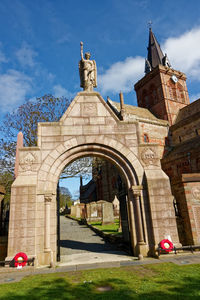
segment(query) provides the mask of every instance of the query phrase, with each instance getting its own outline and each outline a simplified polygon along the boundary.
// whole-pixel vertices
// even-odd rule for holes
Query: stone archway
[[[8,259],[12,258],[18,252],[26,252],[29,256],[34,256],[39,264],[47,264],[56,262],[56,189],[59,176],[66,165],[83,156],[101,156],[111,161],[115,166],[119,168],[125,179],[128,189],[128,215],[129,219],[133,252],[138,255],[152,253],[158,243],[165,235],[167,222],[170,222],[170,228],[166,231],[173,236],[173,241],[178,242],[175,217],[173,211],[172,197],[168,178],[161,169],[156,145],[142,145],[138,137],[138,123],[134,120],[126,122],[120,119],[97,92],[79,92],[59,122],[38,124],[38,147],[24,147],[19,150],[19,173],[12,187],[9,233],[8,250]],[[161,203],[168,208],[160,217],[160,212],[157,208]]]
[[[85,144],[72,147],[62,153],[58,152],[65,148],[59,146],[50,153],[42,165],[38,173],[38,177],[43,179],[38,180],[38,187],[42,187],[37,192],[38,198],[44,197],[45,208],[44,211],[44,224],[45,229],[44,240],[41,244],[41,253],[48,253],[52,251],[55,258],[56,252],[56,221],[52,221],[52,219],[56,219],[56,192],[57,184],[60,174],[66,165],[79,158],[85,156],[98,156],[111,161],[120,171],[122,173],[129,191],[128,200],[129,215],[128,213],[132,247],[135,253],[137,253],[136,246],[137,245],[136,238],[135,220],[134,219],[132,199],[134,195],[132,193],[134,188],[140,190],[141,186],[135,185],[139,180],[137,175],[132,165],[122,153],[127,149],[123,149],[120,154],[116,149],[106,145],[96,144]],[[44,172],[41,170],[49,168],[47,163],[52,155],[54,155],[54,162],[45,176]],[[138,227],[142,225],[141,219],[140,222],[136,225],[138,228],[138,232],[142,232],[142,229]],[[57,159],[55,156],[55,150],[57,151]],[[138,209],[134,212],[137,216]],[[136,218],[140,218],[140,212]],[[115,141],[109,140],[110,144]],[[137,162],[137,158],[135,158],[134,162]],[[120,146],[115,143],[117,148]],[[49,213],[51,209],[53,213]],[[142,237],[139,238],[143,241]],[[143,171],[141,166],[141,172]]]

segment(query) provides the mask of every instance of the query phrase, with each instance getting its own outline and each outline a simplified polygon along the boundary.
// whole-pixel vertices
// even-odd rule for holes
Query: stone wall
[[[199,186],[200,179],[200,175],[193,173],[191,174],[182,174],[178,182],[178,179],[172,186],[172,193],[176,196],[177,210],[178,213],[177,218],[180,240],[183,245],[200,245],[200,224],[199,220],[200,206],[200,184]]]

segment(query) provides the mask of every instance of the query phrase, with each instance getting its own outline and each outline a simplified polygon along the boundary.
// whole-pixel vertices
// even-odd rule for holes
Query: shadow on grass
[[[0,295],[0,299],[22,300],[29,299],[27,300],[46,299],[57,299],[90,300],[101,300],[105,299],[109,300],[120,299],[132,300],[134,295],[134,291],[132,292],[125,287],[126,283],[124,281],[116,279],[108,280],[105,282],[102,281],[95,284],[87,282],[86,283],[74,284],[69,283],[68,281],[62,278],[61,278],[50,281],[43,281],[34,288],[23,290],[13,288],[13,291],[6,293],[3,299]],[[103,292],[97,290],[98,287],[110,287],[111,290]],[[113,284],[118,286],[119,288],[114,289]],[[21,283],[23,286],[23,281]]]
[[[113,233],[111,232],[117,233],[118,231],[118,229],[105,229],[101,230],[104,232],[108,232]]]
[[[181,281],[176,280],[174,284],[173,280],[169,281],[161,280],[161,279],[157,281],[157,288],[153,291],[140,293],[140,297],[132,299],[160,299],[166,300],[170,299],[183,300],[181,299],[188,300],[195,300],[200,299],[200,278],[183,277],[182,276]],[[165,290],[167,291],[162,291]]]
[[[160,279],[152,281],[152,283],[150,278],[147,286],[145,278],[139,285],[136,279],[131,283],[115,278],[102,281],[76,283],[70,283],[69,279],[60,277],[61,278],[52,278],[48,280],[42,277],[39,283],[37,279],[29,277],[17,284],[12,284],[11,291],[0,295],[0,299],[22,300],[25,299],[33,300],[40,299],[54,299],[93,300],[109,300],[119,300],[124,299],[128,300],[139,299],[160,299],[164,300],[181,299],[194,299],[192,300],[200,299],[199,284],[200,284],[199,279],[196,278],[182,277],[180,283],[179,281],[173,282],[173,279],[168,281],[163,281]],[[97,287],[110,287],[111,290],[103,292],[98,292]],[[32,287],[26,285],[32,283]]]

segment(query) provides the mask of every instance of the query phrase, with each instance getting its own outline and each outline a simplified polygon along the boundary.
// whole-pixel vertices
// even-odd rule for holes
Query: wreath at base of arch
[[[22,252],[20,252],[16,254],[14,258],[14,263],[15,267],[21,268],[25,266],[27,264],[28,258],[26,254]]]
[[[167,239],[163,239],[160,243],[160,248],[165,251],[167,252],[171,252],[172,251],[174,247],[173,243],[169,240]]]

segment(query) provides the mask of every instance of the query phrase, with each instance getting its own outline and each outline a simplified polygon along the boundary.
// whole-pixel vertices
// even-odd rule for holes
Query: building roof
[[[125,121],[130,121],[132,120],[131,116],[135,116],[137,120],[140,119],[144,119],[161,123],[165,125],[166,125],[169,123],[165,120],[163,120],[159,119],[152,114],[148,109],[139,107],[138,106],[128,105],[124,104],[124,107]],[[110,99],[106,101],[109,105],[118,116],[120,115],[120,103],[113,101]]]
[[[172,160],[176,160],[183,157],[187,157],[192,152],[199,152],[200,144],[200,140],[199,136],[198,136],[191,139],[181,143],[172,148],[171,151],[167,153],[163,160],[164,162]]]
[[[179,110],[179,111],[175,124],[176,124],[184,120],[186,120],[190,118],[193,120],[194,119],[194,115],[195,115],[200,113],[200,99],[197,99],[197,100],[193,102]]]

